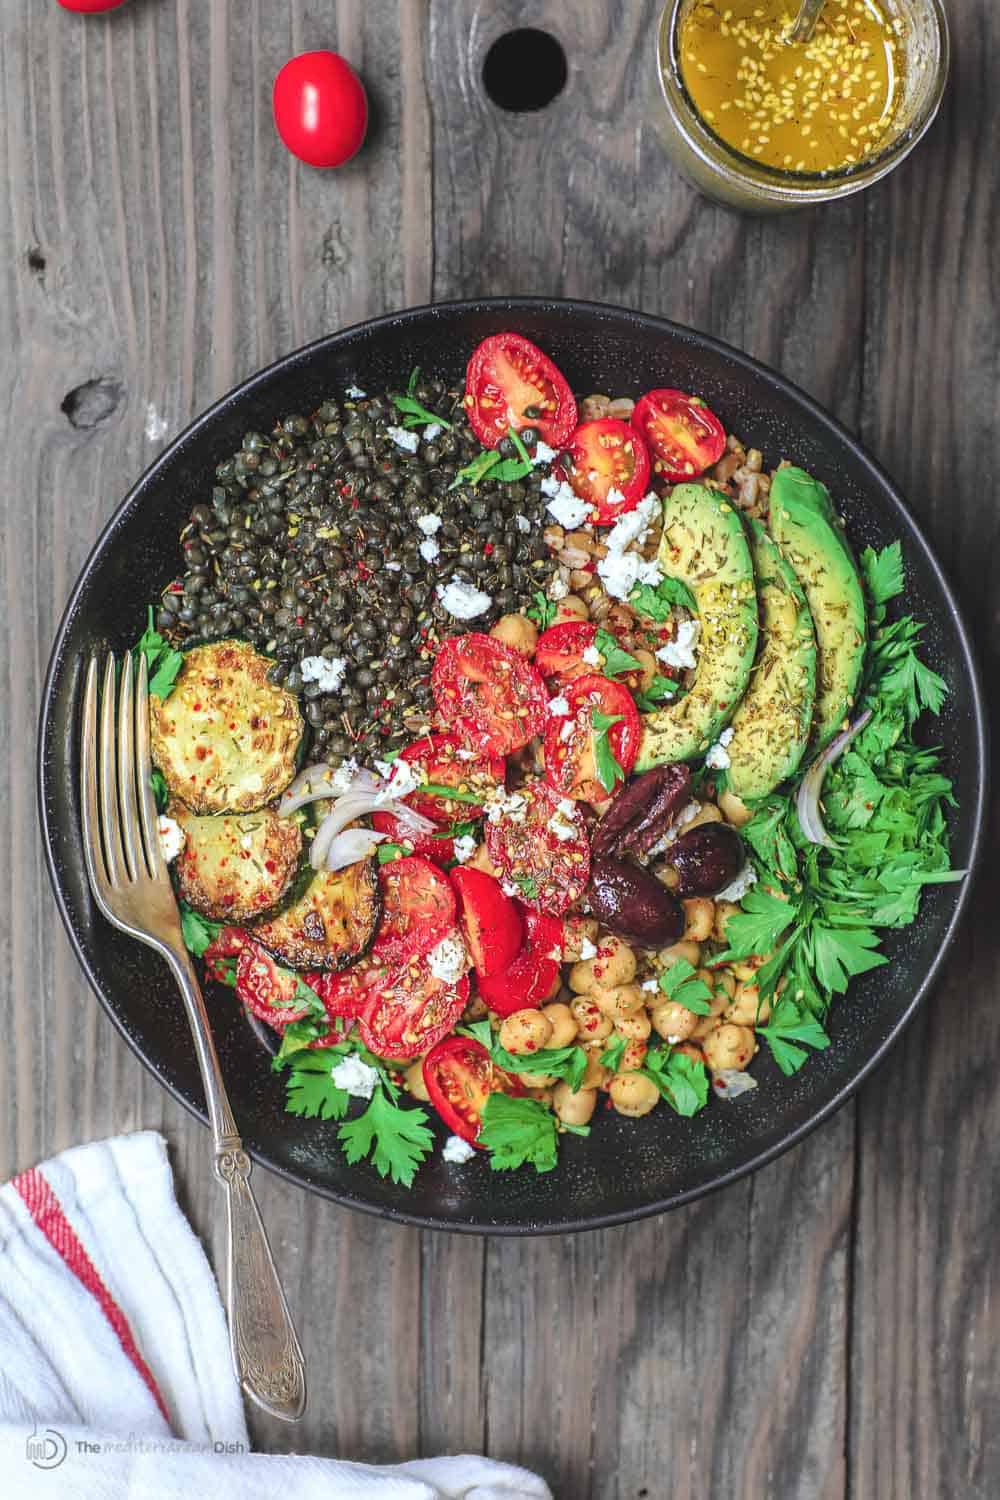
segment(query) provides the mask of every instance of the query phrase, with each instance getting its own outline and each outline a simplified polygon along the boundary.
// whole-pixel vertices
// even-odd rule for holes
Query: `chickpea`
[[[627,1042],[616,1072],[620,1073],[637,1070],[643,1066],[648,1049],[646,1041],[631,1040]]]
[[[609,1070],[599,1061],[606,1044],[602,1041],[595,1046],[586,1047],[587,1063],[580,1085],[581,1089],[595,1089],[605,1087],[610,1076]]]
[[[758,969],[762,967],[772,955],[770,953],[762,955],[753,955],[743,960],[732,962],[730,966],[736,978],[742,982],[752,982]]]
[[[576,623],[589,618],[589,610],[584,600],[575,594],[569,594],[563,599],[557,602],[556,611],[552,624],[569,623]]]
[[[721,811],[713,802],[706,801],[701,803],[698,813],[688,822],[684,826],[685,833],[697,827],[713,823],[723,822],[723,817]]]
[[[730,970],[724,968],[713,970],[715,987],[723,989],[730,1000],[734,999],[737,991],[737,982],[735,976]]]
[[[538,632],[535,623],[524,615],[512,613],[501,617],[490,631],[490,635],[524,655],[529,657],[533,654],[538,637]]]
[[[407,1066],[404,1073],[404,1086],[411,1095],[422,1102],[429,1102],[429,1095],[423,1075],[422,1058],[419,1058]]]
[[[520,1073],[515,1075],[521,1083],[539,1102],[548,1103],[551,1097],[551,1089],[559,1080],[558,1075]]]
[[[597,1087],[582,1087],[574,1094],[565,1082],[559,1082],[553,1090],[553,1108],[558,1118],[566,1124],[577,1125],[586,1125],[593,1115],[597,1100]]]
[[[703,1045],[706,1063],[711,1071],[716,1072],[726,1069],[745,1070],[757,1049],[753,1031],[748,1027],[727,1023],[720,1026],[704,1039]]]
[[[573,914],[564,918],[563,949],[563,957],[566,962],[577,962],[581,957],[581,952],[585,939],[595,945],[598,933],[598,922],[596,918]]]
[[[609,1090],[613,1106],[618,1113],[633,1118],[641,1117],[649,1113],[659,1101],[659,1090],[651,1080],[640,1073],[619,1074],[612,1079]]]
[[[730,918],[738,913],[741,909],[739,904],[729,901],[716,901],[715,906],[715,913],[712,937],[718,942],[722,943],[726,942],[726,926]]]
[[[769,1000],[761,1001],[758,986],[742,983],[735,989],[735,996],[725,1012],[725,1018],[727,1022],[750,1027],[766,1023],[770,1017],[771,1007]]]
[[[729,1003],[728,998],[724,991],[719,991],[713,995],[712,999],[708,1002],[710,1009],[709,1014],[697,1016],[695,1026],[690,1033],[691,1039],[701,1042],[708,1035],[719,1027],[722,1022],[722,1016]]]
[[[618,937],[606,934],[598,941],[598,952],[593,958],[576,962],[570,971],[569,982],[571,989],[578,994],[587,994],[597,987],[612,988],[630,983],[636,975],[636,960],[631,948]]]
[[[602,1013],[589,997],[581,997],[573,1002],[571,1008],[577,1023],[577,1035],[581,1040],[590,1042],[602,1040],[611,1034],[613,1027],[612,1021]]]
[[[694,1062],[704,1064],[706,1059],[700,1047],[694,1043],[689,1041],[680,1044],[673,1048],[674,1051],[690,1058]]]
[[[548,1046],[552,1033],[552,1026],[547,1017],[538,1009],[526,1008],[513,1013],[504,1020],[500,1028],[499,1037],[501,1046],[514,1055],[536,1052]]]
[[[615,1033],[624,1037],[629,1040],[633,1039],[643,1041],[647,1040],[652,1030],[652,1023],[648,1012],[644,1008],[625,1016],[619,1017],[614,1020],[614,1027]]]
[[[699,1018],[696,1013],[689,1010],[678,1002],[667,1000],[654,1008],[651,1014],[651,1025],[662,1038],[669,1039],[685,1040],[691,1036],[697,1026]]]
[[[686,923],[682,941],[704,942],[712,935],[715,911],[714,903],[710,898],[697,897],[682,901]]]
[[[724,791],[718,794],[718,803],[727,821],[735,827],[740,828],[752,818],[752,813],[735,793],[728,791]]]
[[[631,653],[640,665],[642,672],[640,683],[640,690],[645,691],[650,687],[658,671],[658,665],[655,655],[644,648],[637,648]]]
[[[549,1022],[551,1030],[548,1046],[552,1048],[561,1048],[569,1045],[575,1040],[577,1032],[576,1020],[569,1005],[559,1002],[546,1004],[540,1012]]]
[[[672,964],[681,959],[691,964],[696,969],[700,962],[701,952],[699,943],[690,940],[682,940],[658,951],[657,958],[663,968],[669,968]]]
[[[606,1016],[615,1021],[621,1017],[631,1014],[642,1008],[644,1002],[643,993],[637,984],[633,983],[613,989],[599,987],[593,990],[588,997],[601,1011]]]

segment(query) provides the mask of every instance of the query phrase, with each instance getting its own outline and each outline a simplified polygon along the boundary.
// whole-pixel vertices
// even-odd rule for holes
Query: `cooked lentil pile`
[[[526,606],[555,570],[543,538],[546,501],[539,486],[549,467],[539,464],[521,481],[456,483],[456,475],[482,451],[466,420],[461,392],[428,380],[404,398],[424,409],[428,419],[414,426],[392,400],[401,393],[325,401],[311,417],[290,414],[269,433],[248,432],[239,451],[217,467],[212,493],[194,507],[181,537],[186,567],[162,595],[157,625],[178,645],[239,635],[275,659],[271,680],[303,694],[305,715],[315,735],[311,755],[336,765],[346,757],[381,755],[425,728],[432,703],[429,672],[437,641],[467,629],[487,630],[500,616]],[[488,608],[464,618],[448,612],[436,590],[455,582],[489,596]],[[530,429],[520,435],[530,451],[538,441]],[[501,455],[516,458],[514,446],[504,439]]]

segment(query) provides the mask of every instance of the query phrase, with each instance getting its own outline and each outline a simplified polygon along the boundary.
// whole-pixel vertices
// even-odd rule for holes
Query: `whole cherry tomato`
[[[96,13],[109,11],[119,7],[124,4],[126,0],[58,0],[59,4],[68,10],[79,13]]]
[[[273,93],[273,114],[278,133],[290,152],[308,165],[321,168],[337,167],[352,158],[361,147],[367,130],[368,110],[365,90],[358,76],[344,58],[331,51],[314,51],[298,55],[285,64],[276,77]]]

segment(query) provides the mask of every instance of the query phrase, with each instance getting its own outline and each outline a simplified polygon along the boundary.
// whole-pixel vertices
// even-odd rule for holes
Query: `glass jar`
[[[883,8],[890,18],[900,18],[904,25],[905,65],[901,95],[890,127],[873,155],[847,167],[822,173],[797,172],[763,165],[744,156],[721,140],[696,111],[681,76],[679,34],[682,21],[698,0],[668,0],[660,19],[657,39],[654,120],[665,148],[682,175],[701,193],[736,210],[760,213],[789,211],[845,197],[861,190],[884,177],[907,156],[931,125],[940,104],[948,73],[950,39],[942,0],[883,0]]]

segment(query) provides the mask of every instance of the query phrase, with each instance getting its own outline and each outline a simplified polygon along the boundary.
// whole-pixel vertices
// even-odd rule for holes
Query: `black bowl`
[[[955,864],[972,868],[980,848],[985,795],[985,723],[981,692],[966,625],[940,567],[891,482],[841,426],[783,378],[724,345],[655,317],[587,303],[503,299],[435,306],[388,316],[328,337],[280,360],[216,404],[171,445],[131,491],[102,534],[73,593],[53,648],[41,719],[39,761],[41,819],[55,894],[70,937],[97,996],[133,1050],[171,1092],[204,1120],[203,1097],[183,1010],[164,965],[150,951],[109,927],[96,912],[86,885],[77,816],[76,710],[83,656],[96,648],[126,649],[143,626],[146,606],[178,570],[177,531],[211,484],[214,466],[238,447],[246,429],[267,429],[280,414],[309,410],[354,380],[370,392],[401,383],[413,365],[458,380],[469,352],[484,335],[512,326],[538,342],[558,362],[575,390],[637,395],[650,387],[667,385],[700,392],[731,429],[762,450],[771,465],[786,455],[825,481],[842,508],[856,546],[902,540],[907,580],[906,607],[929,623],[925,653],[951,689],[935,737],[945,744],[959,800],[953,828]],[[210,987],[208,1001],[235,1115],[251,1155],[269,1167],[339,1203],[420,1225],[477,1232],[547,1232],[614,1224],[674,1207],[757,1168],[799,1140],[843,1103],[884,1055],[933,984],[965,903],[968,883],[928,888],[918,925],[885,939],[891,964],[856,982],[831,1013],[832,1046],[788,1079],[763,1054],[754,1068],[761,1087],[733,1104],[717,1103],[692,1121],[663,1110],[634,1123],[602,1110],[590,1139],[564,1138],[558,1170],[493,1174],[483,1159],[455,1168],[436,1158],[422,1168],[410,1192],[382,1180],[370,1166],[347,1167],[336,1144],[334,1124],[292,1118],[283,1112],[284,1082],[269,1071],[268,1057],[229,992]]]

